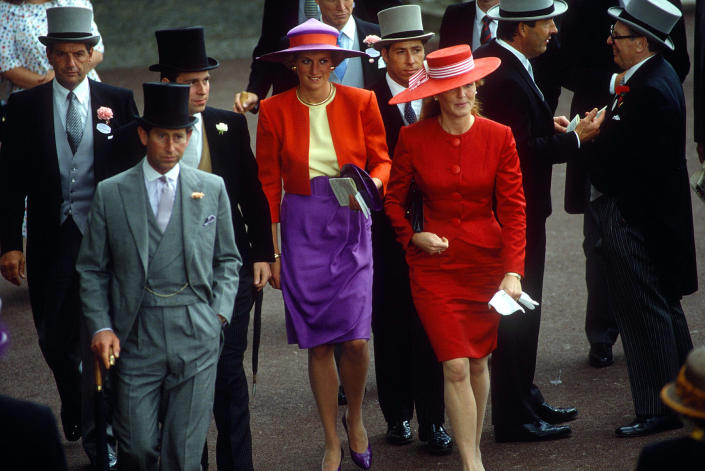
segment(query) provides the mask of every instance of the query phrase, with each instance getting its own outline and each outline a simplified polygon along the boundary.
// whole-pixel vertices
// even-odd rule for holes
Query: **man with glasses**
[[[565,67],[563,85],[574,92],[569,115],[582,114],[595,107],[601,109],[610,102],[619,68],[614,62],[611,49],[605,40],[605,36],[612,33],[613,21],[605,12],[609,7],[618,6],[618,0],[574,0],[565,16],[560,33]],[[585,323],[586,336],[590,345],[588,361],[591,366],[598,368],[610,366],[613,362],[612,347],[618,336],[618,331],[607,293],[605,262],[602,256],[594,247],[599,231],[597,219],[587,206],[589,199],[589,173],[583,159],[576,159],[567,163],[565,190],[565,211],[571,214],[585,214],[583,227],[584,241],[583,247],[586,258],[586,273],[587,299]],[[682,82],[685,78],[690,67],[686,44],[685,22],[680,18],[670,34],[676,48],[664,51],[664,58],[673,66]],[[681,0],[670,1],[681,10]]]
[[[692,346],[687,322],[680,304],[681,297],[697,290],[697,284],[692,213],[685,154],[685,102],[680,80],[675,70],[662,56],[661,51],[675,49],[669,34],[681,15],[680,10],[666,0],[632,0],[623,8],[611,7],[607,13],[616,20],[607,39],[615,63],[622,72],[615,77],[615,97],[607,107],[605,120],[600,132],[588,154],[591,172],[590,210],[597,219],[599,250],[604,256],[611,309],[623,343],[636,415],[636,420],[615,430],[617,437],[641,436],[681,427],[679,418],[661,402],[659,394],[663,385],[674,379]]]

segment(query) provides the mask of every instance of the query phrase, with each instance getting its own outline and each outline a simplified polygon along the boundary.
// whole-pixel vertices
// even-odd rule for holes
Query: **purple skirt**
[[[280,210],[282,247],[282,260],[281,283],[284,301],[288,343],[298,343],[300,348],[309,348],[325,344],[334,344],[356,339],[370,339],[372,276],[371,218],[366,220],[362,212],[339,206],[326,177],[316,177],[310,181],[311,196],[285,193]]]

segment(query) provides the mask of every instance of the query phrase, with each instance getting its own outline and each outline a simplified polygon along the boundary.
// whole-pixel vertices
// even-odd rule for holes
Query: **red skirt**
[[[496,347],[500,315],[488,308],[488,302],[497,290],[503,276],[503,269],[501,261],[501,249],[478,247],[456,240],[450,242],[449,248],[440,255],[428,255],[414,246],[408,250],[407,259],[410,269],[411,290],[415,306],[438,360],[444,361],[456,358],[483,358],[492,352]]]

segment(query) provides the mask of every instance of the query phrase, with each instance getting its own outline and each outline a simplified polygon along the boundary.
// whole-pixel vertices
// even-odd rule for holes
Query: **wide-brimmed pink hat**
[[[315,19],[310,19],[293,28],[286,34],[289,41],[289,48],[266,54],[256,59],[277,62],[283,62],[293,53],[305,51],[327,51],[334,52],[342,58],[366,56],[364,52],[342,48],[336,44],[340,33],[336,28],[325,24]]]
[[[436,50],[426,56],[427,62],[426,66],[409,78],[409,88],[390,99],[389,104],[398,104],[432,96],[476,81],[488,75],[499,67],[501,60],[495,57],[473,59],[472,52],[468,44],[464,44]]]

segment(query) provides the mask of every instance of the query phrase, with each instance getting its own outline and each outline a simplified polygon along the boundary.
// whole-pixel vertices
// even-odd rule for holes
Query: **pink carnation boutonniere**
[[[380,52],[376,50],[373,45],[382,39],[376,35],[367,35],[363,41],[368,47],[364,52],[369,56],[369,62],[372,63],[380,56]]]
[[[111,108],[102,106],[96,110],[97,118],[103,122],[97,124],[96,127],[98,131],[104,134],[110,134],[112,131],[109,125],[110,121],[113,117],[113,112]]]
[[[191,197],[193,199],[198,200],[202,199],[205,195],[205,193],[201,192],[192,192]]]

